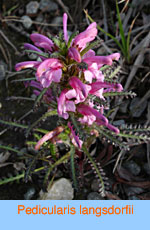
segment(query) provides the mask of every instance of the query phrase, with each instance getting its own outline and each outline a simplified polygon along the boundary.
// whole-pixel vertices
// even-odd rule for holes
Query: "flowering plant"
[[[118,60],[120,56],[119,52],[108,56],[96,56],[94,51],[90,47],[89,42],[93,41],[97,34],[97,30],[95,22],[88,26],[88,28],[83,32],[77,35],[73,39],[72,37],[68,38],[67,29],[67,15],[64,13],[63,20],[64,37],[62,41],[57,38],[53,41],[41,34],[32,34],[30,38],[35,45],[25,44],[25,48],[31,50],[36,51],[40,58],[40,61],[29,61],[16,64],[16,71],[27,68],[32,68],[36,69],[36,81],[31,81],[30,85],[36,88],[35,94],[38,95],[42,89],[47,88],[43,100],[49,105],[49,109],[55,109],[51,106],[51,102],[56,105],[58,115],[67,121],[68,128],[70,129],[70,135],[71,141],[75,147],[82,149],[83,142],[78,135],[75,133],[72,121],[72,117],[78,121],[79,121],[83,129],[88,128],[89,136],[96,135],[94,131],[95,125],[106,127],[114,132],[119,133],[118,129],[110,124],[104,114],[105,106],[100,105],[95,108],[94,101],[92,100],[92,96],[96,96],[102,100],[105,100],[104,96],[104,92],[121,92],[123,88],[122,88],[121,84],[115,84],[105,81],[104,76],[99,69],[105,64],[112,65],[113,60]],[[44,141],[48,140],[47,136],[41,139],[35,147],[36,149],[40,148]],[[55,84],[57,93],[53,95],[51,88]],[[49,139],[52,139],[54,134],[50,134]],[[43,48],[44,49],[44,53],[38,47]],[[65,129],[60,129],[62,133]],[[60,132],[56,133],[58,137]],[[53,58],[56,54],[57,58]]]
[[[78,34],[74,33],[69,38],[67,31],[67,14],[63,14],[63,34],[60,33],[58,37],[49,38],[43,35],[35,33],[30,36],[31,39],[34,45],[26,43],[24,46],[27,52],[32,52],[38,55],[38,61],[27,61],[16,64],[16,70],[19,71],[26,68],[32,68],[36,71],[35,76],[36,76],[35,80],[30,81],[29,85],[34,88],[34,93],[37,97],[36,102],[41,101],[48,107],[48,111],[45,116],[46,117],[58,114],[60,120],[59,125],[54,130],[46,132],[44,136],[35,144],[35,150],[40,150],[45,144],[49,143],[53,147],[60,143],[64,143],[69,146],[69,154],[64,157],[63,159],[70,157],[72,173],[74,184],[76,186],[75,170],[74,163],[75,158],[81,158],[81,155],[85,154],[91,163],[101,183],[100,191],[103,196],[105,184],[101,175],[101,171],[89,153],[89,149],[94,140],[102,134],[118,145],[122,147],[122,143],[116,140],[116,136],[124,136],[120,133],[119,129],[111,124],[108,119],[105,112],[108,108],[106,101],[106,96],[113,95],[124,95],[122,84],[112,80],[112,76],[110,73],[104,74],[103,70],[112,66],[114,62],[119,60],[120,54],[116,53],[106,56],[97,56],[92,48],[97,45],[97,42],[93,42],[97,35],[97,24],[94,22],[88,26],[86,30]],[[52,167],[51,167],[47,176],[50,174]]]

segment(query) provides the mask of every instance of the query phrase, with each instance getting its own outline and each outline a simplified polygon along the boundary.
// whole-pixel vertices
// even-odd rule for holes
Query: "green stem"
[[[23,173],[14,177],[7,178],[3,180],[0,180],[0,185],[3,185],[8,183],[11,182],[18,180],[24,177],[25,174]]]
[[[24,125],[13,122],[11,122],[0,120],[0,124],[1,123],[5,125],[8,125],[20,128],[25,129],[29,128],[28,127],[27,125]],[[43,129],[39,128],[35,128],[34,131],[39,132],[45,134],[49,132],[48,130]]]
[[[54,168],[62,163],[67,160],[70,156],[70,152],[68,153],[63,156],[57,161],[52,165],[50,167],[48,170],[48,171],[44,179],[44,183],[45,185],[47,181],[50,174]]]
[[[138,136],[130,134],[119,133],[119,134],[116,135],[122,137],[137,139],[140,140],[145,140],[145,138],[144,136]],[[146,139],[150,140],[150,137],[147,137]]]
[[[75,154],[75,150],[74,146],[71,146],[70,156],[71,164],[71,168],[73,181],[75,189],[77,189],[77,184],[75,172],[75,167],[74,160]]]
[[[20,154],[21,152],[15,149],[8,146],[6,146],[0,145],[0,149],[4,149],[10,151],[16,152],[16,153]]]
[[[11,182],[18,180],[22,178],[24,178],[25,174],[26,173],[22,173],[22,174],[12,177],[8,178],[3,179],[5,180],[0,180],[0,185],[3,185],[8,183]],[[45,169],[45,165],[44,167],[40,167],[40,168],[34,170],[31,174],[38,172],[44,169]]]
[[[31,50],[25,50],[25,52],[29,53],[33,53],[39,55],[40,56],[44,56],[42,57],[48,58],[48,55],[37,51]]]
[[[44,88],[40,93],[36,99],[34,105],[34,107],[39,103],[43,96],[46,92],[48,89],[49,88]]]

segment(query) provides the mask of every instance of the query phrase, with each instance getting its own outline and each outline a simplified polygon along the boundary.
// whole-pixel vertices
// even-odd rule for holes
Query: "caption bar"
[[[50,207],[40,206],[42,205],[37,205],[33,207],[31,207],[23,205],[18,205],[18,215],[20,215],[24,213],[28,215],[38,215],[36,214],[45,215],[73,215],[77,214],[84,215],[94,215],[97,217],[99,217],[103,215],[133,215],[134,213],[134,209],[133,205],[126,205],[121,207],[117,206],[116,207],[113,205],[109,207],[88,207],[80,205],[78,208],[76,207],[71,206],[71,208],[69,205],[65,207],[56,206],[56,205]]]

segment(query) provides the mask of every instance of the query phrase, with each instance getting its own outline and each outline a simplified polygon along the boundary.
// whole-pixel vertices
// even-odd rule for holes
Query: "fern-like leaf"
[[[98,106],[104,106],[105,109],[107,107],[108,109],[109,105],[108,101],[101,99],[101,98],[94,95],[89,95],[90,99],[90,101],[95,105],[93,106],[97,109]]]
[[[24,129],[26,129],[28,126],[21,124],[15,123],[17,122],[12,122],[8,121],[0,120],[0,123],[4,125],[7,125],[19,128]]]
[[[97,128],[96,126],[96,128],[98,131],[100,135],[100,137],[101,137],[105,140],[107,140],[107,142],[119,147],[122,149],[122,148],[126,150],[129,150],[129,145],[128,147],[127,143],[120,141],[119,138],[117,139],[113,132],[110,131],[105,129],[106,128],[100,127],[102,128]]]
[[[113,61],[113,64],[110,66],[106,65],[104,66],[100,69],[106,78],[107,77],[109,79],[118,78],[118,75],[119,77],[121,67],[117,61]]]
[[[9,177],[4,177],[0,179],[0,185],[3,185],[8,183],[15,182],[19,181],[19,180],[24,178],[25,174],[25,172],[22,172],[22,173],[15,175],[15,176],[11,174],[9,175],[7,176]],[[41,167],[36,169],[31,173],[36,173],[45,169],[45,165],[44,167]]]
[[[25,174],[24,173],[20,173],[22,174],[19,174],[15,176],[11,175],[7,177],[2,177],[4,178],[0,179],[0,185],[2,185],[13,182],[20,181],[18,180],[23,179]]]
[[[109,183],[106,181],[108,181],[108,177],[107,179],[106,174],[101,166],[101,164],[95,160],[95,163],[100,173],[103,180],[104,184],[105,191],[104,191],[100,180],[99,187],[99,193],[102,195],[100,196],[104,197],[107,189],[108,192],[109,187]],[[88,160],[88,162],[90,165],[95,175],[95,178],[98,179],[99,179],[99,175],[98,177],[97,172],[92,164],[90,160]]]
[[[130,97],[132,98],[136,96],[136,94],[135,93],[130,91],[129,92],[125,92],[121,91],[123,92],[109,92],[103,93],[103,96],[106,97],[120,97],[118,98],[123,97],[127,98]]]
[[[145,125],[145,126],[137,124],[131,124],[129,125],[123,125],[120,127],[120,131],[121,129],[123,133],[127,133],[126,132],[128,133],[129,132],[142,134],[140,133],[149,133],[150,131],[150,126]]]
[[[92,165],[92,168],[96,174],[98,179],[100,180],[100,189],[99,191],[102,197],[103,196],[104,198],[105,194],[105,181],[103,179],[103,175],[102,175],[103,173],[99,167],[99,165],[97,168],[97,165],[94,160],[91,156],[86,147],[84,145],[82,148],[87,157],[89,162],[90,162],[90,165]]]
[[[1,120],[0,119],[0,123],[4,125],[11,126],[15,128],[28,129],[29,128],[28,125],[20,124],[16,122],[7,121]],[[39,128],[35,128],[34,131],[39,132],[45,134],[49,132],[48,130],[43,129]]]
[[[71,146],[70,155],[71,169],[73,181],[74,186],[77,191],[77,183],[75,169],[75,165],[74,161],[75,155],[75,148],[72,144]]]
[[[138,135],[140,134],[138,132],[134,134],[133,135],[131,131],[130,133],[120,133],[116,135],[119,137],[125,138],[129,143],[129,141],[133,143],[140,143],[138,144],[144,143],[148,143],[150,140],[150,136],[147,135],[142,133],[143,134]]]
[[[63,163],[64,162],[66,162],[68,160],[70,156],[70,152],[69,152],[63,156],[54,163],[55,164],[50,165],[48,170],[46,174],[45,173],[44,181],[44,185],[46,185],[48,181],[49,176],[54,168]]]
[[[28,183],[29,176],[30,178],[31,173],[33,173],[34,169],[33,169],[40,154],[40,151],[38,151],[35,155],[34,157],[33,155],[33,157],[30,161],[26,171],[25,174],[24,179],[26,184],[27,181]]]
[[[50,151],[52,158],[56,160],[56,156],[57,152],[58,152],[57,147],[55,144],[51,143],[49,144],[50,148]]]

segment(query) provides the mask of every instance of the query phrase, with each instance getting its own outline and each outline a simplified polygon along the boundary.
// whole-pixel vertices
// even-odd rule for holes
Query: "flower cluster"
[[[91,98],[96,97],[100,98],[101,100],[105,100],[104,95],[103,94],[107,92],[121,92],[123,88],[120,83],[112,83],[105,81],[104,76],[100,70],[105,65],[112,65],[113,60],[117,60],[120,58],[120,54],[116,53],[106,56],[96,56],[94,51],[90,47],[90,43],[94,40],[97,35],[97,26],[95,22],[89,25],[85,31],[73,36],[72,34],[69,38],[67,31],[67,15],[63,14],[63,34],[58,37],[50,38],[40,34],[34,33],[30,37],[34,45],[28,44],[28,43],[24,45],[26,50],[32,51],[38,55],[38,61],[27,61],[16,64],[16,70],[19,71],[26,68],[34,68],[36,71],[36,81],[31,81],[29,85],[37,89],[34,91],[37,96],[44,88],[48,89],[44,96],[48,105],[54,100],[57,107],[58,116],[62,117],[67,123],[69,129],[72,142],[76,147],[82,148],[83,141],[79,137],[79,136],[75,131],[70,118],[73,115],[83,128],[88,127],[92,127],[93,125],[104,126],[116,133],[120,133],[118,129],[109,123],[108,119],[104,115],[104,108],[102,104],[95,107],[94,103]],[[54,137],[51,131],[51,133],[37,143],[37,150],[43,143],[43,141]],[[55,87],[55,94],[52,93]]]

